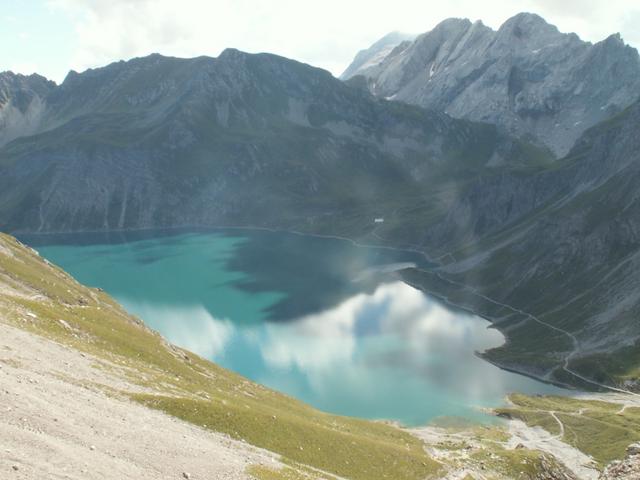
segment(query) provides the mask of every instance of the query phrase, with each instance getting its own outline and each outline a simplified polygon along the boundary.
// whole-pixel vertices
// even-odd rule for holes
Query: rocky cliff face
[[[636,443],[629,446],[627,450],[627,456],[621,460],[612,462],[611,464],[607,466],[600,476],[598,480],[632,480],[640,478],[640,444]]]
[[[40,128],[44,109],[44,99],[55,86],[54,82],[49,81],[43,77],[35,74],[30,76],[18,75],[8,72],[1,72],[0,77],[0,146],[20,136],[27,135],[36,131]]]
[[[479,22],[460,19],[445,20],[431,31],[419,36],[411,43],[401,44],[377,64],[354,65],[347,70],[346,78],[361,74],[367,78],[370,90],[376,95],[444,111],[455,117],[490,122],[519,137],[533,138],[552,149],[556,155],[563,156],[568,152],[577,138],[588,128],[622,110],[640,97],[640,61],[636,50],[624,44],[619,34],[595,44],[582,41],[574,34],[563,34],[536,15],[523,13],[507,20],[496,32]]]
[[[492,318],[510,340],[505,346],[489,352],[488,357],[501,365],[565,383],[577,383],[587,388],[597,388],[597,382],[630,390],[638,390],[637,366],[640,361],[640,326],[637,321],[640,309],[640,219],[636,213],[640,207],[640,199],[634,186],[640,182],[640,101],[620,114],[592,128],[581,137],[569,156],[549,168],[523,175],[511,173],[490,177],[477,182],[451,204],[446,219],[425,230],[424,241],[438,250],[446,265],[440,274],[457,285],[465,285],[464,291],[450,292],[451,284],[416,275],[411,277],[414,283],[432,286],[471,308]],[[583,382],[584,377],[596,383]]]

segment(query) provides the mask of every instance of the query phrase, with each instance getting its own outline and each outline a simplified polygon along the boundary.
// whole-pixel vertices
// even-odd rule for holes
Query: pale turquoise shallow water
[[[475,356],[474,352],[502,344],[502,336],[481,318],[452,309],[399,281],[391,272],[395,267],[414,262],[428,268],[425,261],[415,254],[389,250],[357,247],[346,241],[299,236],[293,234],[235,230],[192,233],[162,232],[108,236],[91,234],[24,238],[49,260],[63,267],[83,283],[104,289],[169,340],[260,383],[278,389],[326,411],[359,417],[393,419],[408,425],[419,425],[439,416],[460,416],[471,419],[488,420],[476,407],[498,406],[508,392],[559,393],[563,390],[497,368]]]

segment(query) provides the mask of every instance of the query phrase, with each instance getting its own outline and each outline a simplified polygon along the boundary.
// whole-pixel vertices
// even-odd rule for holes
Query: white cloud
[[[326,372],[345,364],[352,362],[356,347],[356,334],[355,329],[358,317],[361,311],[367,303],[373,301],[371,296],[364,294],[359,294],[350,298],[334,308],[298,319],[293,323],[279,324],[275,323],[266,325],[266,338],[260,346],[265,362],[274,368],[282,369],[295,367],[308,373],[320,371]]]
[[[584,39],[598,41],[619,30],[627,40],[635,43],[640,42],[640,8],[635,1],[627,0],[527,0],[516,2],[505,0],[431,2],[423,0],[398,0],[378,6],[368,0],[327,0],[323,2],[294,0],[150,0],[50,0],[50,6],[66,11],[74,20],[77,39],[71,67],[79,70],[154,52],[178,56],[218,55],[226,46],[251,52],[268,51],[303,61],[331,70],[335,75],[341,72],[357,52],[391,30],[419,33],[427,31],[444,18],[453,16],[480,19],[496,29],[507,18],[520,11],[532,11],[540,14],[563,31],[575,31]]]

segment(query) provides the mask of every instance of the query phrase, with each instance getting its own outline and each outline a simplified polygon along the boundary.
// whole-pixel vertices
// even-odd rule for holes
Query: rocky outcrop
[[[540,464],[537,472],[531,477],[535,480],[578,480],[578,477],[565,467],[560,464],[556,459],[547,455],[543,454],[540,459]]]
[[[598,480],[636,480],[640,478],[640,444],[631,444],[627,449],[627,455],[623,460],[615,461],[607,466]]]
[[[402,43],[377,64],[356,62],[345,72],[345,79],[359,74],[367,78],[370,90],[377,96],[399,100],[429,108],[445,111],[454,117],[494,123],[515,136],[533,138],[552,149],[557,156],[565,155],[579,136],[590,127],[624,109],[640,97],[640,60],[636,50],[626,45],[617,34],[595,44],[582,41],[574,34],[564,34],[535,14],[521,13],[508,20],[495,32],[478,21],[473,23],[465,19],[448,19],[410,43]]]

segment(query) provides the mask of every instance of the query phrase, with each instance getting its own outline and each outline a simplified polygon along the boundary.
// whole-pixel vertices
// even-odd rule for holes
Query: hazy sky
[[[21,0],[0,0],[2,25],[0,32],[0,69],[26,73],[38,72],[60,83],[70,68],[80,71],[114,61],[157,52],[168,55],[188,57],[202,55],[216,56],[227,46],[251,52],[272,52],[325,68],[338,75],[344,70],[357,51],[368,46],[386,33],[395,30],[411,33],[421,33],[429,30],[442,19],[450,17],[466,17],[472,20],[479,19],[495,29],[509,17],[521,11],[537,12],[564,32],[574,31],[586,40],[597,42],[612,33],[620,32],[627,43],[640,48],[640,0],[438,0],[387,0],[383,2],[371,0]]]

